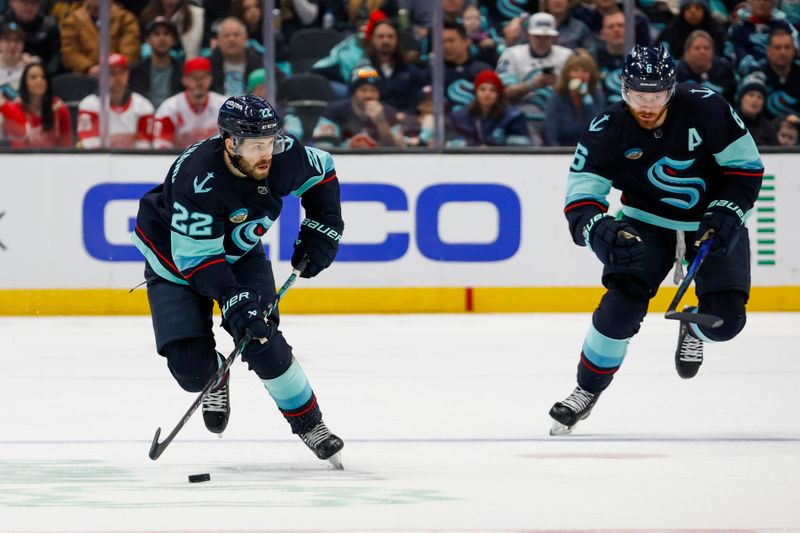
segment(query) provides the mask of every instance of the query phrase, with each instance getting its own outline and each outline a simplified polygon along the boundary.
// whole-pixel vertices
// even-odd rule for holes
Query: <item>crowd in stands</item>
[[[574,146],[579,134],[604,107],[620,100],[620,72],[625,53],[626,18],[616,0],[442,0],[445,124],[447,147],[542,146]],[[274,27],[275,63],[271,68],[285,130],[312,145],[340,148],[427,147],[435,139],[431,66],[433,9],[430,0],[275,0]],[[109,5],[109,88],[108,143],[112,148],[181,149],[216,132],[216,113],[226,97],[246,93],[265,94],[262,0],[118,0]],[[693,82],[722,95],[735,109],[760,145],[797,146],[800,123],[800,61],[798,57],[799,0],[636,0],[635,42],[667,47],[675,57],[678,82]],[[0,145],[15,148],[75,147],[88,149],[100,147],[101,106],[99,97],[101,0],[0,0]]]

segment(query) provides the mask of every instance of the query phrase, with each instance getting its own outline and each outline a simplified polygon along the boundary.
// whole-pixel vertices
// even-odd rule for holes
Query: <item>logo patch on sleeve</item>
[[[634,160],[641,158],[643,154],[643,150],[639,148],[631,148],[624,152],[625,157],[629,159]]]

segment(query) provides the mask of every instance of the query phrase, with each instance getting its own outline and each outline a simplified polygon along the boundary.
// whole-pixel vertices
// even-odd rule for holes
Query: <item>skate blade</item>
[[[568,426],[561,423],[557,421],[554,421],[549,433],[551,437],[552,436],[566,435],[571,433],[574,426]]]
[[[327,459],[336,470],[344,470],[343,465],[341,459],[341,455],[339,451],[335,454]]]

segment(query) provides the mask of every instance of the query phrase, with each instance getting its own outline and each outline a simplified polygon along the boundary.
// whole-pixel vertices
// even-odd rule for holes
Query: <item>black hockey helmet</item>
[[[280,133],[281,122],[274,108],[265,100],[255,95],[245,95],[243,96],[233,96],[227,99],[220,109],[218,117],[218,126],[222,134],[226,133],[235,138],[241,139],[246,138],[275,136]]]
[[[650,93],[668,91],[670,100],[674,93],[676,84],[676,75],[675,62],[669,51],[662,45],[658,47],[653,47],[634,45],[625,58],[622,70],[622,97],[627,103],[626,92],[631,91]]]

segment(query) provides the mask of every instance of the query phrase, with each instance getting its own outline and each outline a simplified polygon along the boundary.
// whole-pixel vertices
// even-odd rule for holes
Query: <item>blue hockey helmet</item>
[[[275,136],[280,133],[281,122],[274,108],[265,100],[255,95],[245,95],[243,96],[233,96],[227,99],[220,109],[218,117],[218,126],[222,134],[226,133],[235,138],[241,139],[246,138]]]
[[[654,93],[666,91],[668,95],[665,106],[674,94],[676,85],[676,75],[675,62],[669,51],[663,46],[653,47],[634,45],[625,58],[622,70],[622,95],[624,100],[630,104],[627,92],[634,91],[644,93]]]

